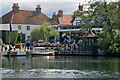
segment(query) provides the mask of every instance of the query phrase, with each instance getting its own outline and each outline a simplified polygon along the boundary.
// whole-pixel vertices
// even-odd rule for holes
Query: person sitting
[[[78,51],[78,46],[79,45],[75,44],[75,50]]]
[[[81,51],[82,45],[83,44],[82,39],[80,39],[77,44],[79,47],[79,51]]]

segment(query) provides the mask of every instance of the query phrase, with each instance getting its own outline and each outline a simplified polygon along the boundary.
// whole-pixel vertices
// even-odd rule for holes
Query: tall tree
[[[119,20],[119,15],[118,17],[119,11],[119,7],[120,3],[116,2],[112,2],[108,3],[104,0],[103,2],[98,1],[94,2],[89,2],[89,6],[88,11],[83,14],[89,14],[86,16],[82,15],[77,17],[81,17],[81,24],[82,24],[86,25],[83,27],[86,28],[90,30],[93,26],[96,27],[93,25],[101,25],[104,31],[103,33],[98,35],[98,40],[97,38],[98,43],[97,44],[99,48],[104,52],[102,53],[111,54],[116,54],[120,53],[120,46],[119,39],[120,41],[119,37],[120,36],[116,34],[115,29],[120,29]],[[82,13],[80,12],[79,12],[80,14]]]
[[[32,43],[33,41],[37,42],[40,38],[40,34],[39,36],[40,30],[36,28],[31,32],[31,39]]]
[[[40,39],[47,41],[48,41],[48,38],[54,36],[58,35],[58,33],[55,28],[51,27],[49,23],[45,22],[40,26],[40,29],[34,29],[31,33],[31,41],[36,41],[36,42]]]
[[[49,23],[45,22],[41,25],[40,30],[40,38],[46,41],[48,41],[48,38],[54,36],[58,35],[58,31],[57,33],[56,29],[52,28],[54,27],[51,27]]]

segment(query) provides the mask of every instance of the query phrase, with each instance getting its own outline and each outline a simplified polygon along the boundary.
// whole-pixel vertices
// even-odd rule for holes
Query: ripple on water
[[[15,70],[7,69],[3,69],[3,79],[4,77],[9,78],[100,78],[104,77],[102,78],[107,77],[108,78],[112,75],[108,74],[98,71],[83,70],[69,70],[55,69],[38,69],[24,70]],[[113,75],[113,77],[117,77],[117,74],[119,73],[113,73],[112,77]]]

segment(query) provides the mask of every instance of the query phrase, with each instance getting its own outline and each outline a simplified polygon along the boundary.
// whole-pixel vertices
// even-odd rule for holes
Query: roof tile
[[[13,12],[14,11],[11,11],[3,16],[2,17],[2,24],[10,23],[10,20],[12,16],[13,15],[13,16],[12,23],[15,24],[41,24],[45,22],[46,21],[52,25],[56,25],[59,24],[55,21],[51,19],[44,14],[43,13],[39,14],[37,13],[39,12],[34,11],[20,10],[19,9],[19,13],[13,14]]]
[[[65,14],[61,17],[59,17],[59,24],[62,25],[72,25],[71,20],[72,22],[73,17],[72,19],[72,15],[66,14]]]

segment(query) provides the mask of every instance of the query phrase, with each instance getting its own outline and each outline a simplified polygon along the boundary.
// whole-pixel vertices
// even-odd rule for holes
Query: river
[[[82,56],[38,56],[36,57],[14,57],[8,58],[6,57],[2,58],[2,77],[5,78],[118,78],[118,77],[120,78],[119,74],[120,76],[119,67],[119,58],[115,57],[100,57]]]

